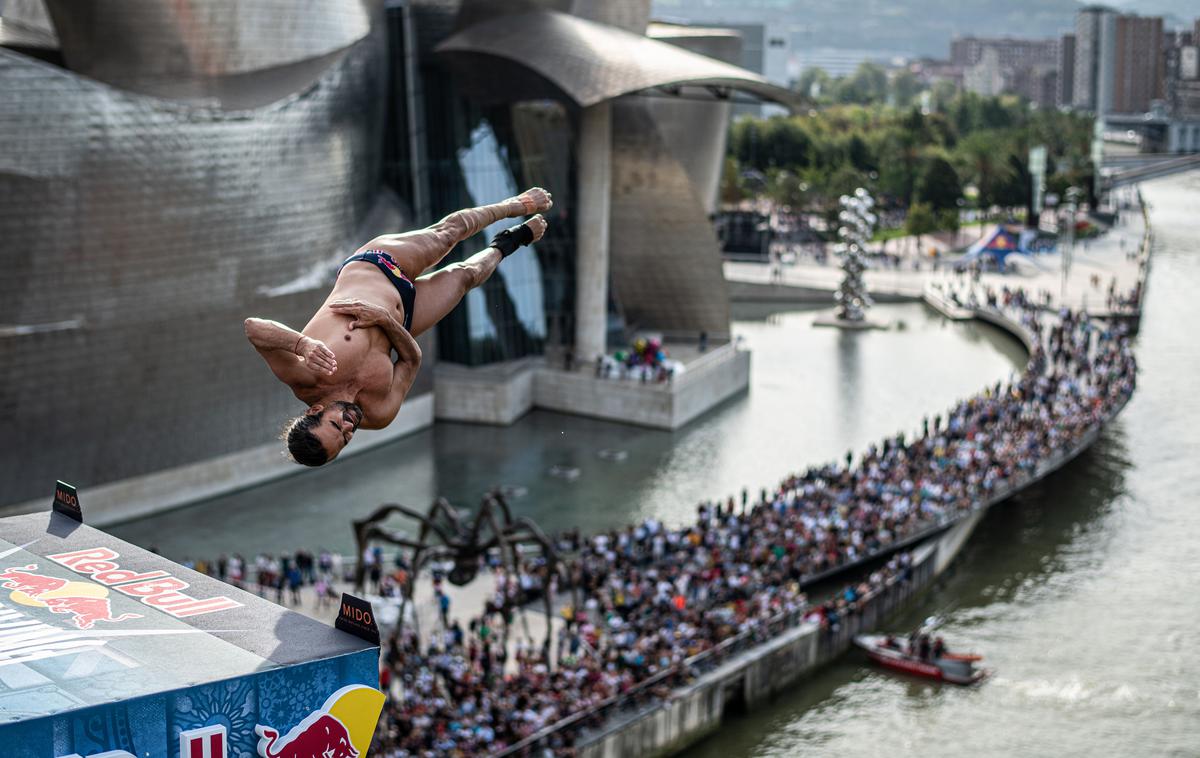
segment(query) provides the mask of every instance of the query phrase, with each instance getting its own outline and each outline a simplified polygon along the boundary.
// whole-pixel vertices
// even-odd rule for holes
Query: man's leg
[[[410,332],[414,338],[425,332],[445,317],[462,299],[468,291],[483,284],[492,274],[503,258],[501,251],[495,247],[489,247],[464,261],[452,264],[415,280],[416,293]],[[533,232],[533,241],[540,239],[546,228],[546,221],[538,214],[525,223]]]
[[[406,233],[379,236],[358,250],[378,249],[389,253],[406,274],[414,279],[437,264],[459,243],[478,233],[496,221],[548,210],[552,205],[551,194],[536,186],[518,196],[496,204],[456,211],[430,227]]]

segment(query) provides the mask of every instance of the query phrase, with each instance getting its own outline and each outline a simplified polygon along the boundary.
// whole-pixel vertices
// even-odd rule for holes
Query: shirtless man
[[[499,220],[548,210],[552,205],[551,194],[540,188],[534,188],[498,204],[456,211],[427,229],[375,238],[343,263],[331,293],[301,333],[275,321],[252,318],[245,320],[245,334],[278,379],[290,387],[297,398],[309,406],[305,413],[289,422],[283,433],[291,459],[307,466],[319,466],[335,458],[349,442],[357,428],[381,429],[393,421],[418,372],[422,355],[415,339],[445,317],[470,290],[486,282],[502,259],[521,246],[542,238],[547,223],[540,214],[497,235],[489,247],[465,260],[426,274],[456,245]]]

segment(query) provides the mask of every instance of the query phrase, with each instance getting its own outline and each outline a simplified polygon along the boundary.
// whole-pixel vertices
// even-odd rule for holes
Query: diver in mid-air
[[[425,274],[460,243],[498,220],[546,211],[553,206],[550,192],[535,187],[501,203],[456,211],[426,229],[374,238],[340,266],[332,292],[300,333],[278,322],[255,318],[245,320],[246,335],[279,380],[288,385],[297,398],[309,406],[306,412],[289,423],[284,434],[291,458],[304,465],[319,466],[335,458],[349,442],[357,428],[377,429],[386,427],[395,418],[420,367],[421,352],[414,338],[434,326],[460,302],[468,291],[485,283],[505,256],[542,237],[548,224],[540,214],[497,235],[488,248],[462,261]],[[399,357],[394,363],[390,356],[393,349]]]

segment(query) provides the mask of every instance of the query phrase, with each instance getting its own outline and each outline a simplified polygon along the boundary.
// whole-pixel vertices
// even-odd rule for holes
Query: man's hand
[[[303,335],[297,344],[296,353],[315,371],[319,371],[331,375],[337,370],[336,359],[333,352],[321,341]]]
[[[334,312],[343,315],[352,316],[356,319],[348,325],[348,329],[363,328],[374,326],[387,326],[396,319],[388,308],[353,298],[333,301],[328,307]]]

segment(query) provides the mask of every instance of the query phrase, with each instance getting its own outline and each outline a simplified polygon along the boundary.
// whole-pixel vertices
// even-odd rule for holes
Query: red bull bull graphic
[[[115,550],[99,547],[45,556],[50,560],[108,587],[177,618],[183,618],[241,607],[242,604],[227,597],[197,598],[182,591],[190,587],[189,583],[162,570],[138,572],[122,568],[116,560],[121,556]]]
[[[359,758],[367,755],[384,699],[383,693],[364,685],[350,685],[339,690],[329,697],[321,709],[313,712],[283,736],[273,727],[258,724],[255,729],[259,737],[257,752],[261,758]]]
[[[18,567],[11,567],[0,573],[0,586],[12,590],[12,599],[21,604],[36,607],[44,607],[53,613],[67,615],[77,629],[90,630],[99,622],[115,623],[143,617],[139,614],[126,613],[114,617],[108,595],[108,589],[88,582],[74,581],[37,573],[37,563]]]

